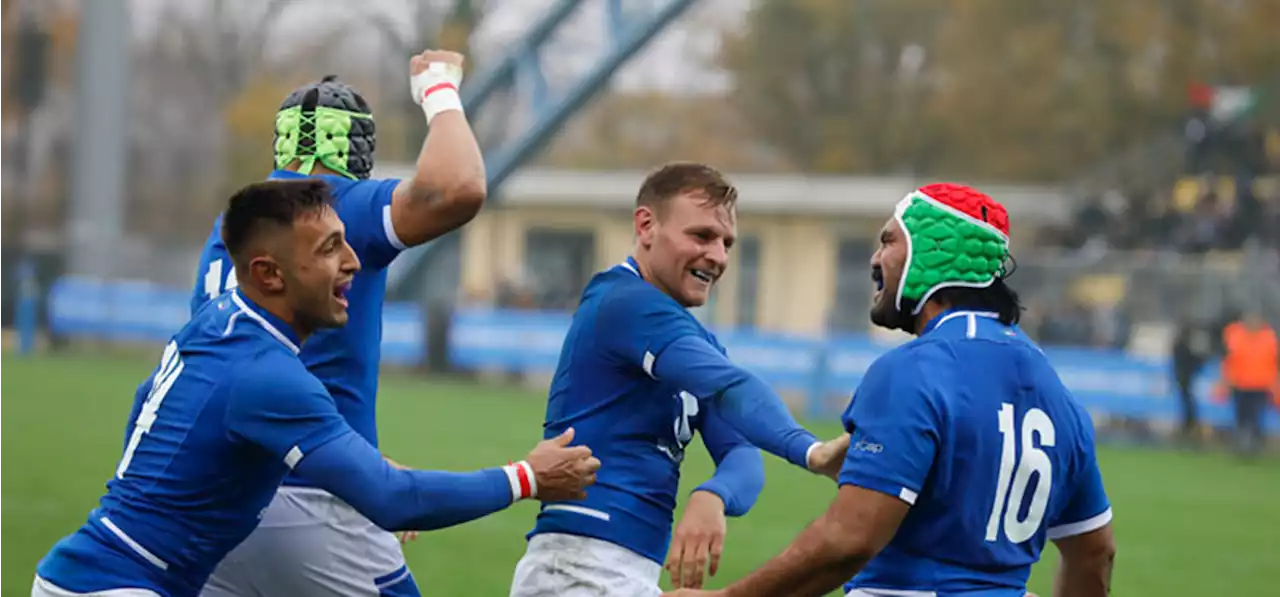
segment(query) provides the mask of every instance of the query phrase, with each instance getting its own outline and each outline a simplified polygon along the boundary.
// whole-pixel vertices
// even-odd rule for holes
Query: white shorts
[[[529,541],[526,553],[516,566],[510,597],[656,597],[662,593],[658,585],[663,569],[659,564],[623,547],[595,538],[555,533],[534,535]]]
[[[258,597],[300,595],[319,597],[347,597],[374,596],[416,597],[420,595],[412,574],[408,571],[399,541],[394,534],[381,529],[340,499],[320,489],[296,487],[281,487],[264,513],[260,526],[222,561],[203,589],[201,597]]]
[[[148,589],[124,588],[85,593],[78,593],[66,590],[38,576],[34,580],[31,593],[32,597],[162,597],[157,593]]]

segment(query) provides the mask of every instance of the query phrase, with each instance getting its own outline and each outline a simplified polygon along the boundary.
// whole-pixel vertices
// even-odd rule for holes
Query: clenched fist
[[[540,442],[525,459],[533,471],[537,489],[536,499],[546,502],[582,499],[586,497],[586,487],[595,483],[597,470],[601,467],[600,461],[592,455],[591,449],[585,446],[568,447],[574,436],[574,430],[570,428],[559,436]]]
[[[410,64],[411,76],[424,72],[429,64],[435,62],[451,65],[461,70],[465,61],[465,57],[461,54],[456,52],[445,50],[427,50],[410,58]]]

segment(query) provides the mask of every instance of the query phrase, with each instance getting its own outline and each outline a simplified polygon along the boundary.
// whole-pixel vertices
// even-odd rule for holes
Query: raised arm
[[[463,111],[458,89],[461,83],[463,56],[455,52],[430,50],[411,58],[411,89],[414,99],[422,108],[430,128],[417,160],[413,175],[399,184],[394,193],[390,214],[396,237],[407,247],[422,244],[466,224],[479,212],[486,196],[486,176],[483,158],[474,135]]]

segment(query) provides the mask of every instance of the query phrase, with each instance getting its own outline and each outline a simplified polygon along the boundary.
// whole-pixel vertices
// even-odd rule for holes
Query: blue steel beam
[[[531,57],[536,61],[537,53],[547,42],[560,24],[566,21],[583,0],[560,0],[537,21],[526,34],[494,68],[483,72],[470,84],[463,87],[463,103],[465,111],[470,115],[477,115],[485,106],[492,94],[503,88],[514,84],[517,72],[525,61]]]
[[[571,16],[583,0],[561,0],[546,13],[497,65],[477,78],[474,85],[464,88],[464,108],[473,120],[497,91],[524,86],[523,94],[535,116],[530,126],[496,148],[485,148],[488,192],[493,203],[505,181],[540,150],[573,114],[585,106],[607,83],[621,66],[692,5],[697,0],[667,0],[654,9],[625,11],[620,0],[605,0],[605,24],[611,43],[594,65],[561,95],[553,95],[542,72],[540,54],[557,28]],[[394,296],[406,298],[426,281],[423,266],[440,242],[433,242],[406,252],[398,258],[389,272],[388,284]],[[456,287],[458,281],[449,281],[448,286]],[[440,239],[455,243],[457,239]]]
[[[619,11],[608,11],[620,17],[612,20],[617,28],[612,37],[615,43],[597,63],[569,91],[565,96],[553,102],[544,113],[539,116],[526,131],[510,143],[498,148],[485,159],[489,188],[491,193],[550,140],[554,134],[576,111],[580,109],[602,88],[624,63],[642,48],[686,9],[691,6],[694,0],[670,0],[650,14],[627,17]],[[619,0],[611,0],[611,4],[617,4]]]

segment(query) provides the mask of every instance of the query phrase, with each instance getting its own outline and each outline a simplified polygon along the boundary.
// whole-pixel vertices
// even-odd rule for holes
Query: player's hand
[[[580,500],[586,497],[586,487],[596,482],[596,472],[602,463],[593,456],[590,448],[585,446],[568,447],[574,436],[574,430],[570,428],[559,436],[540,442],[525,459],[533,470],[536,484],[537,499],[544,501]]]
[[[464,74],[462,65],[465,57],[456,52],[441,50],[428,50],[410,58],[410,92],[413,99],[416,103],[422,106],[433,89],[439,88],[441,84],[447,84],[456,90],[461,83]],[[431,64],[436,64],[435,69],[431,69]]]
[[[684,513],[673,534],[667,561],[665,567],[670,575],[672,587],[702,588],[705,569],[710,576],[716,575],[721,557],[725,536],[727,532],[723,500],[717,495],[707,491],[695,491],[691,496]]]
[[[851,434],[845,433],[836,438],[822,443],[810,452],[807,463],[809,471],[837,480],[850,446]]]
[[[412,57],[410,61],[410,77],[414,76],[426,71],[429,64],[435,62],[445,63],[462,69],[466,57],[461,54],[456,52],[444,50],[427,50]]]
[[[402,545],[406,544],[417,539],[419,535],[419,531],[403,531],[395,534]],[[391,467],[401,470],[409,470],[411,467],[404,466],[384,455],[383,458]]]

